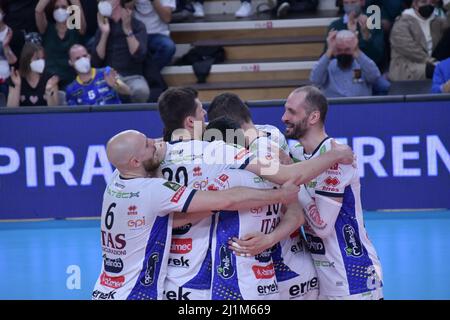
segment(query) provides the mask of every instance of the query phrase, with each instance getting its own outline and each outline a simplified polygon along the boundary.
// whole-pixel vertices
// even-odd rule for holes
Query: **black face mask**
[[[418,10],[420,15],[425,19],[427,19],[431,16],[435,9],[433,5],[426,5],[424,6],[420,6]]]
[[[337,61],[339,68],[344,69],[348,69],[352,66],[353,62],[353,55],[347,54],[341,54],[336,56]]]

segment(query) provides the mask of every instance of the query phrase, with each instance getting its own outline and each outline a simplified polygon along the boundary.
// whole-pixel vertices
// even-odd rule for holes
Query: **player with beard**
[[[295,201],[298,187],[292,184],[286,184],[284,188],[276,190],[262,190],[238,187],[223,191],[198,191],[180,184],[162,179],[159,169],[160,160],[157,155],[157,149],[154,141],[138,131],[129,130],[120,133],[112,138],[107,145],[108,160],[117,168],[107,186],[104,194],[101,218],[101,237],[103,257],[103,264],[92,295],[93,299],[112,300],[134,299],[139,300],[162,299],[164,281],[167,271],[169,247],[172,226],[173,212],[202,212],[214,210],[232,210],[247,209],[279,202],[288,203]]]

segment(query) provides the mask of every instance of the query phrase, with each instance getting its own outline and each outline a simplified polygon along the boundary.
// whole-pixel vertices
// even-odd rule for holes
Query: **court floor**
[[[0,222],[0,299],[90,299],[90,295],[100,270],[102,261],[100,245],[100,220],[51,220],[39,222]],[[450,299],[450,211],[428,211],[426,212],[365,212],[365,221],[369,236],[376,248],[382,264],[384,276],[384,293],[386,299]]]

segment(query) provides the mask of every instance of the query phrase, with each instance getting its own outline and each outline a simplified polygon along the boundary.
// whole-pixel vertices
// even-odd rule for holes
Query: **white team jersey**
[[[164,279],[166,275],[172,222],[171,212],[185,212],[196,191],[181,185],[158,178],[148,178],[122,179],[116,169],[106,188],[103,198],[101,221],[101,239],[103,259],[103,264],[92,295],[93,299],[113,299],[117,300],[130,299],[162,299]]]
[[[242,257],[234,255],[228,247],[228,240],[233,237],[240,238],[250,233],[261,232],[266,234],[272,232],[278,223],[281,215],[281,203],[277,203],[266,206],[238,211],[220,211],[216,216],[216,228],[214,233],[212,246],[213,264],[212,300],[274,300],[279,299],[278,292],[278,286],[270,249],[254,257]],[[277,187],[252,173],[244,170],[227,170],[210,182],[211,189],[222,190],[240,186],[261,189],[272,189]]]
[[[274,247],[272,255],[274,261],[276,274],[280,291],[279,297],[283,300],[317,300],[319,286],[316,272],[311,255],[304,244],[302,237],[300,237],[300,232],[296,232],[287,239],[280,242],[280,244]],[[282,151],[289,155],[289,147],[285,138],[278,128],[270,125],[254,125],[257,129],[268,133],[267,137],[262,136],[257,138],[250,144],[249,149],[253,154],[260,156],[270,156],[273,152],[271,146],[275,146]]]
[[[166,299],[182,299],[199,300],[209,298],[209,293],[205,294],[204,290],[209,290],[211,286],[211,238],[213,230],[213,217],[202,220],[194,224],[190,224],[173,230],[166,287]],[[211,143],[197,140],[168,143],[165,158],[161,165],[163,176],[170,181],[175,181],[198,190],[206,190],[209,181],[224,171],[229,168],[243,169],[250,162],[252,155],[245,149],[226,144],[222,141],[215,141]]]
[[[305,226],[305,233],[308,247],[311,252],[318,274],[320,285],[320,296],[344,296],[355,295],[374,290],[381,290],[382,284],[381,266],[374,247],[368,238],[364,224],[360,195],[360,183],[357,169],[351,165],[344,165],[336,164],[306,185],[307,190],[313,198],[319,195],[331,197],[343,198],[343,203],[333,229],[330,236],[323,238],[318,237],[311,226],[321,229],[325,228],[327,223],[327,213],[322,212],[306,210],[305,217],[308,222]],[[297,162],[317,157],[321,154],[331,149],[331,139],[327,138],[321,143],[311,155],[305,155],[303,148],[299,143],[291,147],[291,154]]]

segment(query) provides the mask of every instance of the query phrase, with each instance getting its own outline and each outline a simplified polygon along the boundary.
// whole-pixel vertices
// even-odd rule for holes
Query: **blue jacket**
[[[432,89],[432,93],[443,93],[442,88],[442,87],[446,82],[450,80],[450,58],[440,62],[436,67],[434,72],[433,79]]]

